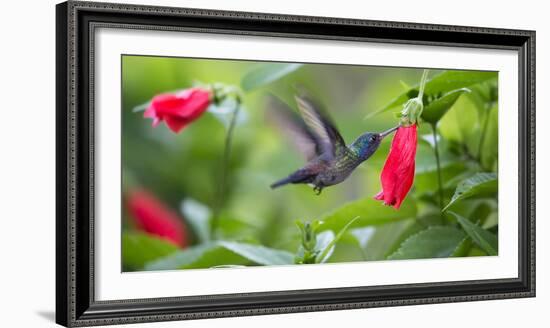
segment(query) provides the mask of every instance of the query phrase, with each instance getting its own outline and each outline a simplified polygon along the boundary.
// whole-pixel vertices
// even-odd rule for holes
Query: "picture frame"
[[[348,19],[223,11],[75,1],[57,4],[56,48],[56,323],[65,326],[84,326],[223,317],[332,310],[529,297],[535,297],[535,31]],[[508,50],[518,54],[518,120],[518,230],[517,277],[507,278],[432,282],[350,287],[301,289],[254,292],[105,300],[97,300],[95,291],[97,286],[95,220],[97,191],[94,176],[96,172],[95,162],[100,145],[96,144],[96,100],[94,90],[97,86],[95,67],[96,61],[95,34],[99,28],[173,33],[182,32],[246,36],[261,38],[291,38],[319,40],[329,42],[347,42],[437,47]]]

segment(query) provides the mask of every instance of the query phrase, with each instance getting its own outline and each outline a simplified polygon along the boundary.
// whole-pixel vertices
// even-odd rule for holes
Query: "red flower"
[[[181,247],[187,246],[188,242],[186,234],[186,228],[183,222],[175,212],[167,207],[153,195],[143,190],[135,190],[130,192],[128,199],[128,208],[130,213],[134,219],[138,229],[153,235],[160,237]]]
[[[161,94],[154,96],[144,114],[144,118],[152,118],[154,127],[158,125],[161,121],[165,120],[167,125],[173,132],[177,133],[190,123],[199,118],[204,112],[210,104],[211,93],[209,90],[198,88],[190,88],[177,93]]]
[[[415,159],[417,144],[417,126],[414,124],[405,128],[404,126],[399,127],[393,139],[390,151],[381,174],[382,191],[374,197],[378,200],[383,200],[385,205],[393,206],[394,208],[398,209],[405,198],[411,187],[414,179],[415,169]]]

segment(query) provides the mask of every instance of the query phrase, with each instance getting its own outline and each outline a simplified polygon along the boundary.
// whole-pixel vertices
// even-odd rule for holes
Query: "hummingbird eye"
[[[376,135],[372,135],[370,138],[370,141],[375,141],[376,139]]]

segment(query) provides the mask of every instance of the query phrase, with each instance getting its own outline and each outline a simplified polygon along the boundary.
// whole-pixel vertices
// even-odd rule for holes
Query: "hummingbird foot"
[[[324,186],[317,185],[313,188],[313,192],[314,191],[316,195],[320,195],[322,191],[323,187]]]

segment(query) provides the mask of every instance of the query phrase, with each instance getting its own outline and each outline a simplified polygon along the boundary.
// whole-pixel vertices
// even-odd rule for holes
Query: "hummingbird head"
[[[388,135],[397,130],[398,126],[385,131],[380,133],[375,133],[369,132],[365,133],[360,136],[352,143],[351,148],[355,149],[362,160],[366,160],[373,155],[378,148],[382,140]]]

